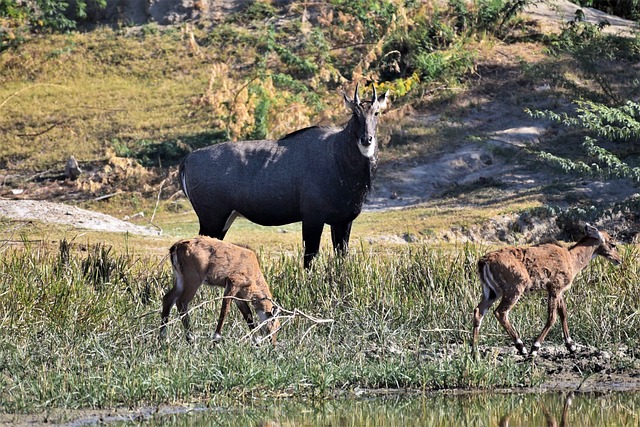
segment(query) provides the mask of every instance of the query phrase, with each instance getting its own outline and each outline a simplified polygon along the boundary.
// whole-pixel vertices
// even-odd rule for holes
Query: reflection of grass
[[[246,326],[235,309],[224,330],[226,338],[218,347],[210,339],[219,309],[219,291],[203,288],[194,300],[193,329],[200,338],[194,346],[184,343],[182,327],[173,311],[169,345],[157,344],[160,298],[171,285],[171,275],[164,255],[169,242],[165,239],[146,239],[146,245],[156,244],[156,252],[149,253],[134,237],[110,251],[104,244],[83,251],[73,244],[68,258],[60,256],[58,248],[41,241],[4,248],[0,272],[0,357],[3,361],[0,394],[1,412],[32,412],[54,407],[110,407],[161,403],[201,402],[213,405],[228,405],[257,397],[284,396],[323,398],[358,388],[406,388],[422,390],[468,388],[518,387],[538,384],[543,374],[535,364],[521,363],[509,354],[474,360],[469,353],[467,340],[473,308],[481,295],[475,274],[475,262],[485,249],[471,245],[443,249],[418,243],[400,246],[355,246],[347,258],[337,260],[324,251],[311,271],[302,270],[300,251],[288,252],[260,249],[261,262],[277,303],[334,322],[320,325],[299,317],[283,326],[276,350],[266,345],[257,348],[242,340]],[[620,345],[637,348],[638,319],[632,314],[639,297],[637,250],[625,250],[623,267],[615,269],[597,260],[577,281],[567,296],[572,334],[578,343],[598,343],[599,348],[612,349]],[[526,340],[541,328],[544,308],[540,298],[530,297],[514,310],[514,320]],[[493,319],[487,319],[482,332],[481,346],[509,345],[506,336]],[[547,342],[561,342],[559,327],[555,328]]]
[[[156,416],[157,425],[183,425],[180,421],[194,425],[269,425],[271,419],[281,425],[299,425],[312,426],[345,425],[361,426],[376,425],[431,426],[435,427],[464,426],[520,425],[560,425],[564,417],[576,425],[589,426],[612,424],[619,425],[635,425],[635,410],[640,404],[640,395],[636,393],[616,393],[604,395],[583,393],[574,395],[555,393],[524,394],[520,393],[483,393],[435,394],[424,396],[417,396],[411,393],[395,393],[371,398],[365,394],[365,399],[348,398],[328,401],[303,402],[287,400],[256,402],[250,406],[236,408],[232,411],[194,411],[184,415]],[[570,405],[565,402],[571,398]]]

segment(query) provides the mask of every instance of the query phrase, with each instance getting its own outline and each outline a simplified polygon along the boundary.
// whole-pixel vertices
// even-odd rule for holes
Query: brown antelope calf
[[[520,354],[526,355],[527,351],[517,332],[509,321],[508,314],[523,294],[530,291],[545,289],[548,294],[548,316],[546,324],[532,347],[531,354],[536,355],[543,341],[556,320],[556,313],[560,317],[566,346],[571,353],[576,352],[576,346],[570,337],[567,321],[567,312],[563,294],[571,285],[576,275],[588,265],[589,261],[599,254],[618,266],[622,261],[616,249],[615,242],[606,232],[601,232],[587,223],[584,237],[568,249],[554,244],[544,244],[525,248],[507,247],[487,254],[478,261],[478,272],[483,288],[482,300],[474,310],[472,348],[477,349],[479,329],[485,313],[498,298],[502,298],[495,312],[495,316],[513,340]]]
[[[166,327],[172,306],[176,304],[182,319],[188,342],[192,339],[189,322],[188,305],[203,282],[212,286],[224,287],[224,291],[221,310],[214,338],[216,342],[222,338],[221,329],[233,298],[251,330],[256,328],[248,302],[252,304],[261,322],[265,322],[275,316],[274,307],[269,287],[260,269],[256,255],[252,250],[218,240],[214,238],[200,236],[195,238],[176,242],[170,249],[170,256],[175,278],[174,287],[166,293],[163,299],[162,319],[160,333],[163,338],[166,334]],[[267,322],[262,332],[270,335],[274,346],[276,342],[275,335],[280,325],[276,318]]]

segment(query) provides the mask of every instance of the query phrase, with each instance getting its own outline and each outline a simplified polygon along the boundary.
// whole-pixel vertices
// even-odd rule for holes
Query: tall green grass
[[[216,345],[211,340],[219,308],[220,291],[202,288],[192,303],[192,328],[198,338],[194,344],[187,344],[177,314],[173,311],[168,343],[158,341],[160,300],[172,281],[168,261],[127,252],[119,254],[104,246],[84,247],[26,242],[22,245],[0,249],[0,412],[36,412],[51,408],[100,408],[148,404],[197,402],[212,405],[228,405],[262,397],[301,397],[324,399],[359,389],[390,388],[425,390],[532,386],[540,382],[545,372],[534,362],[524,361],[513,353],[490,352],[477,360],[469,353],[468,342],[472,311],[481,294],[475,275],[475,263],[485,248],[467,245],[448,250],[413,244],[394,251],[359,248],[344,258],[321,256],[309,272],[301,268],[301,254],[260,253],[261,262],[278,305],[329,322],[319,323],[302,315],[283,317],[277,347],[251,345],[244,322],[234,308],[223,331],[224,341]],[[601,348],[637,347],[639,285],[637,249],[625,249],[623,266],[617,269],[596,260],[569,292],[570,324],[575,341]],[[518,305],[512,317],[525,338],[532,339],[542,326],[546,307],[541,297],[532,297]],[[483,347],[511,345],[495,320],[487,319],[481,333]],[[559,326],[547,339],[560,345]]]

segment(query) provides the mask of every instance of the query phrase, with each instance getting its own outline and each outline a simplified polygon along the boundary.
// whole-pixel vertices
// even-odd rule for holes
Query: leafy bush
[[[586,156],[586,161],[561,157],[545,152],[540,152],[540,157],[548,162],[556,165],[566,172],[572,172],[606,179],[619,178],[626,178],[640,183],[640,168],[631,166],[610,150],[603,147],[603,143],[607,143],[616,149],[623,142],[625,148],[638,151],[637,141],[640,140],[640,104],[630,101],[620,107],[611,107],[591,101],[575,101],[575,116],[566,113],[560,114],[550,111],[528,111],[532,116],[546,119],[585,131],[586,135],[582,144],[583,152]]]
[[[575,112],[571,114],[560,114],[549,111],[528,111],[532,116],[554,121],[572,128],[583,135],[583,141],[581,145],[581,152],[571,156],[563,156],[543,151],[537,153],[539,159],[548,164],[559,169],[565,173],[605,180],[620,179],[628,179],[637,184],[640,183],[640,167],[636,164],[640,150],[640,104],[629,100],[621,106],[611,107],[591,101],[575,101]],[[622,202],[613,205],[585,206],[580,205],[558,212],[558,223],[563,222],[567,224],[581,221],[595,221],[601,218],[623,215],[633,217],[637,215],[640,198],[632,197]]]
[[[140,140],[130,144],[124,143],[118,140],[112,140],[112,146],[117,156],[136,159],[141,165],[146,167],[159,166],[165,166],[177,164],[190,150],[188,145],[180,141],[171,140],[159,142],[148,140]],[[209,144],[215,141],[215,138],[206,140],[205,144]]]
[[[611,14],[638,21],[640,18],[640,0],[575,0],[573,2],[582,6],[591,7],[604,11]]]
[[[395,79],[409,76],[416,73],[422,81],[432,81],[448,76],[458,77],[465,74],[474,67],[474,56],[467,46],[469,37],[490,33],[499,36],[503,36],[509,23],[526,5],[536,2],[531,0],[483,0],[472,3],[462,0],[450,0],[446,6],[432,9],[432,5],[416,7],[408,11],[408,25],[400,27],[386,38],[383,48],[383,54],[377,64],[384,79]]]
[[[593,80],[599,87],[601,92],[598,96],[604,101],[616,104],[621,104],[624,98],[628,98],[640,90],[638,79],[629,79],[632,83],[627,83],[627,87],[617,89],[611,76],[612,72],[620,74],[628,68],[628,64],[637,62],[640,58],[640,37],[623,37],[606,34],[602,31],[608,24],[605,20],[595,25],[585,21],[583,12],[578,10],[573,20],[566,23],[559,35],[551,35],[547,37],[547,43],[552,54],[567,54],[573,57],[578,63],[578,69],[584,73],[587,78]],[[611,66],[618,66],[613,70]]]
[[[30,2],[17,0],[0,0],[0,52],[5,49],[19,45],[25,40],[26,35],[32,32],[65,32],[76,28],[78,21],[87,17],[86,11],[88,3],[93,1],[99,7],[106,7],[106,0],[74,0],[75,9],[71,10],[69,2],[62,0],[35,0]]]

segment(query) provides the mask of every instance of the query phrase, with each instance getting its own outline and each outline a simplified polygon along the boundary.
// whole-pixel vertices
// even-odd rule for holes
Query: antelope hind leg
[[[472,350],[477,351],[477,346],[479,339],[479,330],[482,323],[484,317],[488,309],[492,306],[496,299],[495,293],[485,288],[485,293],[483,296],[483,298],[474,311],[473,321],[472,342],[471,344]]]
[[[302,229],[304,248],[305,248],[304,255],[304,269],[310,269],[313,259],[319,251],[322,232],[324,225],[323,223],[307,222],[303,220]]]
[[[510,311],[517,302],[520,295],[515,295],[508,298],[505,294],[494,313],[497,319],[514,342],[516,348],[520,354],[526,356],[528,353],[519,335],[508,319],[508,315]]]
[[[558,301],[558,309],[557,309],[562,325],[563,333],[565,341],[565,345],[570,353],[576,353],[577,349],[576,345],[570,336],[569,331],[567,319],[567,313],[566,304],[563,297],[561,296]]]
[[[227,279],[227,282],[223,296],[220,314],[213,340],[214,342],[218,342],[222,339],[221,330],[230,307],[231,300],[235,295],[236,292],[234,284],[231,280]]]

